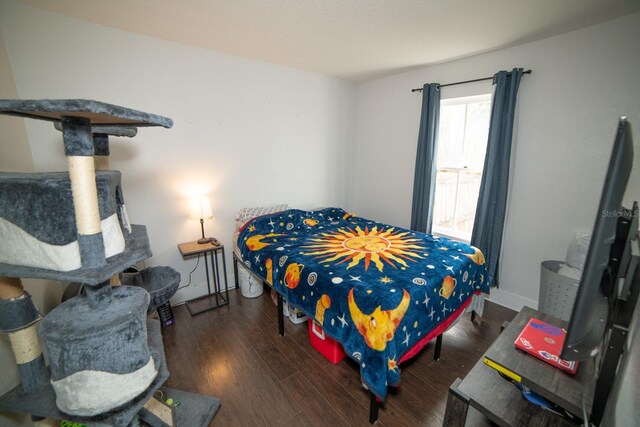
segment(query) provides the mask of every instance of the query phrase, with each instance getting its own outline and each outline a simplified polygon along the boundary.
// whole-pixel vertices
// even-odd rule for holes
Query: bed
[[[489,285],[482,252],[467,244],[376,222],[350,214],[338,207],[312,211],[292,209],[260,216],[249,221],[240,228],[237,243],[242,263],[289,302],[322,325],[325,333],[342,344],[347,355],[358,362],[363,383],[379,401],[384,401],[388,386],[398,386],[400,381],[400,364],[418,353],[428,342],[442,334],[470,305],[476,295],[489,292]]]

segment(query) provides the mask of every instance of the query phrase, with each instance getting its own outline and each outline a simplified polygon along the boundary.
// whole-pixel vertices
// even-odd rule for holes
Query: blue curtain
[[[423,85],[422,98],[422,106],[418,142],[414,179],[411,224],[411,229],[431,234],[433,215],[433,205],[435,189],[437,150],[437,140],[439,124],[440,100],[440,90],[438,82]]]
[[[471,244],[484,252],[490,282],[495,286],[499,286],[499,264],[505,217],[508,188],[510,159],[517,93],[523,70],[519,68],[510,72],[500,71],[494,76],[495,92],[493,98],[488,140],[483,172],[471,240]]]

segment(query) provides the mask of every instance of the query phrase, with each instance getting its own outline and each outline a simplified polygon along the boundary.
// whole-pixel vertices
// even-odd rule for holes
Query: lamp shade
[[[197,197],[191,199],[190,206],[190,211],[189,218],[194,219],[207,219],[213,217],[212,212],[211,205],[210,201],[208,197]]]

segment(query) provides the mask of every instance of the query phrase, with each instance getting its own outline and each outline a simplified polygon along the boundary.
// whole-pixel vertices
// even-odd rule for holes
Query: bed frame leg
[[[439,360],[441,352],[442,340],[443,335],[442,333],[437,337],[436,342],[436,343],[434,351],[434,359],[435,361]]]
[[[238,261],[236,256],[234,252],[232,259],[233,257],[233,267],[234,277],[235,287],[236,291],[239,290],[239,284],[238,271],[238,267],[237,263]]]
[[[277,297],[278,319],[278,325],[279,333],[283,338],[285,335],[284,324],[283,303],[283,298],[281,294],[277,292]]]
[[[376,422],[378,418],[378,414],[379,404],[376,397],[373,393],[370,392],[370,403],[369,418],[369,422],[372,424]]]
[[[472,323],[475,322],[476,317],[476,313],[474,309],[471,313],[471,321]]]

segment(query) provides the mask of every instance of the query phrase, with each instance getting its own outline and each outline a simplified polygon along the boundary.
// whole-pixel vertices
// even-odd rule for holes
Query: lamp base
[[[198,244],[206,244],[211,242],[211,238],[202,238],[197,241]]]

